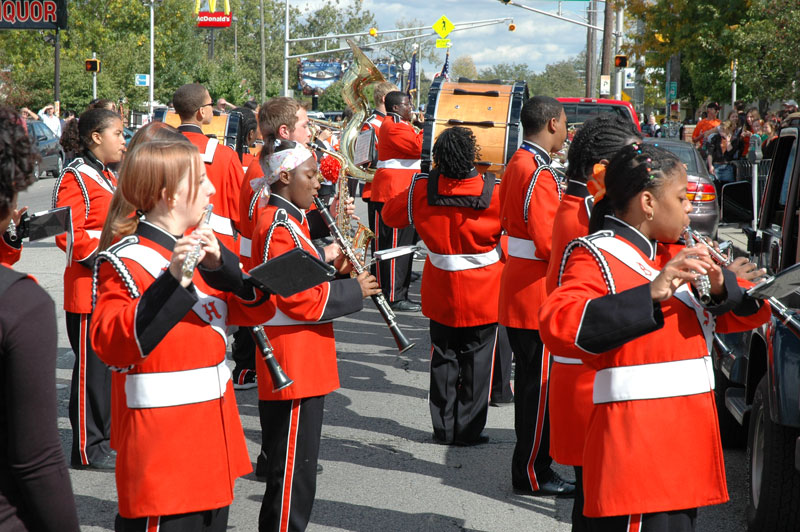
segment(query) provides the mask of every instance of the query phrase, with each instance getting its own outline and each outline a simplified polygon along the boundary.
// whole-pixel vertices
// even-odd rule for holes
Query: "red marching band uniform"
[[[315,496],[318,455],[325,395],[339,387],[335,342],[332,319],[362,310],[362,291],[356,279],[347,278],[327,282],[288,297],[275,296],[277,310],[274,317],[264,324],[264,329],[273,346],[275,358],[294,384],[277,392],[272,391],[271,378],[260,352],[255,355],[259,398],[259,409],[264,426],[271,429],[264,432],[264,447],[268,457],[267,487],[259,520],[261,530],[303,530],[307,525]],[[252,246],[254,262],[265,262],[298,247],[324,260],[324,252],[312,244],[308,222],[305,213],[289,201],[271,192],[267,205],[259,215]]]
[[[378,137],[382,124],[387,115],[377,110],[373,110],[372,114],[367,119],[362,126],[361,131],[366,131],[371,129],[375,135],[375,149],[379,152],[379,141]],[[362,192],[362,199],[366,202],[371,202],[371,194],[372,182],[365,182]],[[370,229],[374,231],[374,224],[373,213],[369,213],[369,219]]]
[[[2,264],[10,267],[17,262],[18,262],[21,256],[21,250],[22,246],[21,240],[11,240],[7,231],[0,240],[0,264]]]
[[[497,337],[497,306],[485,304],[498,300],[500,278],[503,268],[500,245],[500,197],[496,192],[497,184],[494,174],[481,175],[475,170],[465,179],[453,179],[441,174],[435,167],[429,174],[417,174],[407,191],[386,202],[381,213],[384,221],[388,226],[400,228],[414,225],[428,248],[422,279],[422,313],[431,320],[431,338],[432,342],[430,407],[435,436],[441,441],[469,443],[477,439],[485,425],[488,408],[492,363]],[[458,388],[454,380],[460,372],[465,375]]]
[[[583,364],[579,357],[565,356],[547,346],[551,353],[552,364],[549,385],[550,434],[550,456],[560,464],[576,466],[581,466],[586,429],[592,406],[591,397],[594,378],[594,370]],[[552,251],[546,275],[546,289],[549,295],[558,285],[558,277],[564,250],[573,239],[587,235],[593,199],[589,194],[586,184],[578,181],[570,180],[562,200],[555,214],[552,238]]]
[[[542,338],[556,353],[579,358],[594,371],[593,402],[583,453],[584,513],[587,517],[630,516],[629,522],[641,522],[642,514],[688,509],[728,501],[714,395],[714,376],[709,351],[713,331],[730,332],[749,330],[769,319],[769,306],[744,296],[732,272],[723,269],[727,299],[715,307],[703,307],[685,284],[671,298],[658,304],[651,299],[649,284],[669,258],[669,248],[649,240],[623,221],[607,215],[604,231],[571,242],[560,264],[560,286],[550,296],[540,312]]]
[[[548,382],[550,355],[544,348],[538,335],[539,322],[537,311],[546,298],[545,279],[551,248],[553,222],[562,194],[560,182],[550,165],[551,160],[548,152],[532,142],[524,141],[508,163],[500,188],[501,224],[508,236],[508,257],[502,273],[499,297],[499,323],[507,328],[509,340],[516,359],[515,380],[515,428],[517,440],[512,461],[512,483],[515,488],[530,491],[538,491],[541,485],[549,481],[551,459],[549,455],[549,424],[547,412]]]
[[[266,181],[262,179],[264,175],[259,160],[255,159],[248,168],[244,176],[240,192],[238,207],[238,221],[237,230],[240,236],[239,241],[239,254],[244,270],[248,271],[253,267],[260,264],[260,260],[252,260],[252,240],[259,214],[265,208],[260,204],[259,199],[266,190]]]
[[[411,124],[394,113],[387,113],[380,128],[378,137],[380,147],[377,168],[373,181],[370,202],[373,212],[375,232],[375,250],[381,250],[413,244],[415,239],[415,228],[392,229],[381,222],[381,212],[384,203],[406,190],[412,182],[412,178],[420,169],[423,134],[422,130],[416,132]],[[385,296],[390,303],[407,299],[413,255],[407,255],[399,258],[380,262],[377,268],[377,278]]]
[[[235,479],[252,471],[225,355],[227,341],[226,324],[257,325],[274,315],[276,305],[252,287],[228,293],[230,279],[241,278],[237,256],[222,248],[223,267],[208,273],[200,265],[187,289],[167,271],[176,237],[142,220],[135,234],[124,238],[99,255],[95,271],[96,311],[91,340],[102,360],[116,370],[113,374],[113,447],[119,451],[116,470],[120,516],[127,518],[173,515],[226,507],[233,501]]]
[[[63,171],[54,185],[52,207],[71,207],[71,226],[66,233],[55,237],[56,245],[67,253],[67,264],[64,274],[64,309],[67,314],[67,329],[76,360],[73,372],[69,406],[73,435],[71,462],[74,466],[85,466],[109,453],[110,423],[111,407],[110,403],[111,385],[109,371],[96,356],[89,341],[89,331],[92,308],[92,269],[96,255],[100,236],[117,182],[116,175],[94,156],[91,151],[85,150],[80,158],[73,160]]]
[[[178,129],[188,140],[198,148],[201,158],[206,166],[207,176],[214,186],[216,191],[211,201],[214,205],[214,210],[209,224],[213,229],[218,240],[227,248],[238,255],[239,252],[235,229],[239,226],[239,199],[243,181],[244,171],[236,153],[230,148],[219,143],[217,139],[207,137],[199,126],[191,124],[181,124]]]

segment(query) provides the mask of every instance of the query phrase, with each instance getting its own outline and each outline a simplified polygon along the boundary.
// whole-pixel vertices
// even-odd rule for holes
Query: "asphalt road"
[[[398,356],[389,332],[368,299],[362,312],[336,321],[336,330],[341,388],[327,396],[320,457],[324,470],[318,477],[317,497],[308,530],[312,532],[333,531],[568,531],[572,501],[521,496],[511,492],[510,462],[514,444],[513,407],[490,408],[486,432],[491,442],[471,449],[433,445],[427,402],[429,343],[426,319],[420,314],[401,314],[398,321],[416,346],[406,354]],[[83,531],[112,531],[117,500],[113,473],[72,470],[71,477]],[[741,450],[726,450],[725,455],[731,503],[699,510],[699,532],[743,532],[746,496],[745,453]],[[64,256],[51,239],[27,244],[16,269],[33,274],[61,308]],[[265,486],[251,474],[237,481],[236,498],[230,511],[229,530],[254,531]],[[59,426],[66,456],[69,451],[71,432],[67,412],[68,390],[74,358],[65,333],[63,314],[60,310],[57,382],[59,389]],[[255,461],[261,440],[256,390],[237,391],[237,399],[251,457]],[[48,209],[54,181],[46,178],[21,195],[19,203],[35,211]],[[419,300],[419,283],[412,283],[412,298]],[[572,477],[571,468],[556,466],[563,476]],[[357,200],[358,209],[365,211],[363,202]]]

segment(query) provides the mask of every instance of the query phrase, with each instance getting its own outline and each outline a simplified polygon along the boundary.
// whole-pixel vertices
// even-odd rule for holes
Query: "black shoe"
[[[482,434],[476,438],[471,440],[455,440],[453,444],[457,446],[468,447],[475,446],[487,443],[490,441],[490,437]]]
[[[539,489],[535,491],[528,487],[520,487],[514,486],[514,492],[521,495],[542,496],[550,496],[554,495],[563,498],[574,498],[576,489],[574,485],[561,478],[559,474],[552,470],[552,477],[546,482],[540,485]]]
[[[71,465],[73,469],[82,470],[91,469],[109,471],[115,469],[116,453],[112,451],[111,453],[103,455],[101,458],[97,459],[86,465],[79,463],[72,463]]]
[[[433,443],[440,445],[451,445],[452,443],[453,442],[440,437],[434,432],[432,436],[432,439]]]
[[[251,389],[257,387],[257,379],[255,370],[238,368],[238,367],[232,371],[233,388],[236,390],[242,390]]]
[[[411,282],[415,282],[419,280],[421,278],[421,274],[417,272],[411,272],[410,276],[410,280]]]
[[[322,465],[318,463],[316,470],[317,470],[317,474],[321,474],[322,473],[324,469]]]
[[[495,407],[503,407],[512,406],[514,405],[514,401],[513,396],[511,399],[505,400],[490,400],[490,406]]]
[[[391,302],[390,307],[393,311],[408,312],[418,312],[422,309],[420,304],[407,299]]]

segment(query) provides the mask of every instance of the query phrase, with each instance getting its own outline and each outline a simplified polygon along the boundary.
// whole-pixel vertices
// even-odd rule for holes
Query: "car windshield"
[[[615,113],[626,119],[631,119],[629,111],[622,106],[616,105],[593,103],[565,103],[563,104],[568,123],[573,124],[583,123],[592,118],[602,114],[611,113]]]
[[[687,174],[698,176],[700,173],[698,166],[698,159],[694,153],[694,148],[688,145],[687,146],[671,144],[663,143],[665,144],[660,144],[660,146],[676,155],[686,167]]]

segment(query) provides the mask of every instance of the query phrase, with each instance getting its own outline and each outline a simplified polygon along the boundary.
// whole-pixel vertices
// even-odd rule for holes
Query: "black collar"
[[[385,116],[393,119],[395,123],[404,123],[408,124],[409,123],[398,114],[393,112],[387,112]]]
[[[140,220],[136,230],[136,234],[142,237],[152,241],[164,248],[171,251],[174,247],[175,243],[179,237],[171,234],[167,231],[146,220]]]
[[[104,172],[109,171],[107,167],[97,158],[91,150],[85,149],[82,157],[85,163],[91,167],[96,170],[102,175]]]
[[[551,163],[551,158],[549,153],[544,148],[537,144],[531,141],[527,140],[523,140],[523,144],[527,146],[521,146],[525,149],[539,155],[544,158],[544,159],[548,165]]]
[[[186,132],[190,132],[204,134],[201,127],[194,124],[181,124],[177,129],[182,133]]]
[[[440,175],[438,168],[434,168],[429,172],[427,187],[428,204],[434,206],[468,207],[478,210],[486,209],[490,205],[493,192],[495,187],[496,179],[494,174],[488,173],[481,177],[474,167],[469,175],[463,180],[479,177],[483,178],[484,183],[481,195],[473,196],[460,195],[446,196],[440,195],[438,191],[438,183]]]
[[[288,200],[272,192],[269,197],[268,204],[283,209],[297,221],[302,225],[305,221],[305,213]]]
[[[588,188],[586,184],[579,181],[569,180],[567,186],[565,193],[568,195],[576,196],[581,198],[585,198],[589,195]]]
[[[605,215],[603,228],[609,230],[613,231],[616,235],[620,236],[635,246],[646,256],[651,260],[655,260],[656,250],[656,241],[650,240],[634,227],[612,215]]]
[[[386,115],[385,113],[381,112],[376,109],[375,108],[372,112],[373,115],[376,116],[381,117],[385,117]]]

